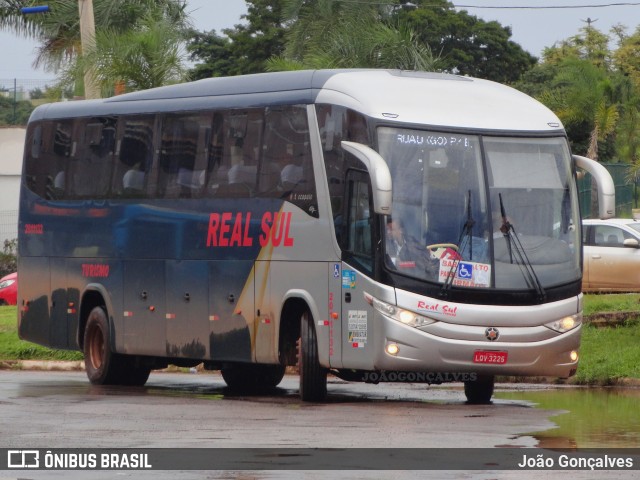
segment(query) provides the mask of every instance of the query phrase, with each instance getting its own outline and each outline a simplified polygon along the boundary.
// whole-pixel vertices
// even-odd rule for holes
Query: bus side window
[[[192,198],[199,197],[205,182],[205,173],[211,118],[208,114],[191,114],[189,115],[167,115],[164,119],[162,128],[159,182],[159,196],[166,198]]]
[[[259,170],[259,196],[283,198],[297,206],[312,216],[318,216],[318,208],[310,146],[309,130],[306,107],[304,104],[287,106],[267,108],[265,119],[265,130],[262,151],[263,153]]]
[[[228,111],[217,113],[215,118],[212,139],[212,150],[214,157],[210,158],[209,165],[208,195],[225,198],[250,197],[255,193],[263,125],[264,109],[253,109],[248,111]]]
[[[263,154],[260,169],[258,186],[260,196],[271,197],[282,197],[287,195],[299,184],[305,182],[303,175],[304,168],[303,164],[308,158],[304,151],[304,146],[308,141],[308,127],[306,123],[305,112],[302,108],[293,106],[267,108],[265,119],[265,127],[264,140],[262,148]]]
[[[358,113],[345,107],[325,104],[317,104],[316,111],[323,149],[325,167],[337,241],[342,249],[348,248],[344,243],[343,232],[343,218],[345,183],[346,172],[349,165],[357,166],[359,161],[346,155],[341,145],[342,140],[352,141],[372,146],[365,117]]]
[[[48,199],[60,199],[63,192],[55,189],[54,180],[57,175],[64,175],[63,166],[63,159],[59,159],[53,152],[53,140],[56,130],[56,126],[55,122],[49,121],[31,125],[27,132],[27,144],[32,146],[26,151],[25,164],[25,175],[24,182],[28,189],[42,197]]]
[[[50,165],[48,168],[49,173],[47,177],[45,198],[50,199],[62,199],[66,197],[66,167],[72,152],[72,135],[73,125],[71,121],[66,121],[62,122],[49,122],[45,127],[48,131],[43,142],[43,149],[42,162]]]
[[[122,122],[121,131],[119,137],[113,176],[112,191],[115,196],[127,198],[145,196],[146,185],[153,160],[153,145],[154,117],[125,117]]]
[[[70,198],[106,198],[109,192],[112,164],[112,159],[115,148],[115,139],[117,119],[113,117],[101,117],[82,120],[78,120],[75,125],[73,137],[75,148],[72,147],[69,165],[65,178],[65,187]]]
[[[347,194],[348,208],[346,212],[347,223],[346,234],[347,238],[346,260],[358,264],[364,272],[372,274],[373,270],[372,227],[370,188],[367,174],[358,171],[350,170],[347,176]]]

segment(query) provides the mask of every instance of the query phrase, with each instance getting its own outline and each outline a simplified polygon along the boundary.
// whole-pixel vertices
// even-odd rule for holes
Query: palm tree
[[[32,6],[42,3],[37,0],[0,0],[0,28],[13,31],[18,34],[40,39],[39,51],[34,66],[43,66],[47,69],[55,71],[63,70],[67,72],[75,69],[74,64],[80,56],[81,52],[78,4],[77,0],[48,0],[51,9],[49,13],[36,15],[21,15],[20,8],[24,6]],[[190,26],[185,0],[94,0],[94,11],[96,30],[96,39],[105,32],[112,36],[119,36],[136,29],[141,30],[140,24],[145,22],[149,15],[166,25],[171,25],[174,32],[169,36],[179,44]],[[175,45],[170,47],[164,42],[170,56]]]
[[[590,132],[586,155],[594,160],[598,160],[598,145],[614,132],[619,116],[617,103],[612,100],[612,87],[611,80],[607,73],[589,61],[575,58],[567,58],[560,63],[560,72],[554,80],[554,86],[546,90],[539,96],[539,100],[553,110],[568,128],[575,126],[588,125]]]
[[[390,0],[382,0],[369,5],[358,2],[336,2],[332,0],[317,0],[313,2],[302,0],[285,0],[283,7],[285,22],[289,27],[286,37],[286,47],[283,55],[269,60],[268,70],[286,70],[306,68],[354,68],[358,67],[411,69],[420,70],[433,70],[436,65],[436,60],[427,46],[419,43],[416,36],[406,25],[394,23],[391,14],[397,2]]]
[[[184,54],[180,48],[181,34],[177,32],[169,19],[161,18],[149,14],[144,17],[131,29],[119,34],[111,29],[102,29],[96,33],[95,49],[77,58],[65,71],[63,77],[64,83],[70,84],[87,69],[91,68],[104,96],[112,95],[117,85],[121,90],[132,91],[152,88],[185,80],[187,75],[183,65]]]

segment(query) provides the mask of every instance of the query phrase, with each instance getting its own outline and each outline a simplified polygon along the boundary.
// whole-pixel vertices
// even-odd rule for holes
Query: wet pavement
[[[328,401],[323,404],[302,403],[297,396],[297,377],[288,375],[274,394],[262,396],[239,396],[229,392],[219,374],[153,373],[144,388],[91,386],[83,372],[6,371],[0,371],[0,446],[7,448],[218,448],[238,447],[325,448],[521,448],[541,446],[608,446],[603,439],[618,438],[616,446],[637,446],[637,429],[624,427],[634,423],[633,408],[638,389],[625,389],[629,394],[606,389],[601,392],[569,387],[499,384],[493,405],[466,405],[462,385],[431,386],[416,384],[358,384],[331,378]],[[519,479],[540,478],[541,472],[514,471],[468,472],[460,471],[346,472],[309,471],[219,472],[88,472],[25,472],[12,476],[0,470],[0,480],[76,478],[80,479],[135,478],[173,479],[210,478],[274,479],[279,478],[327,478],[329,473],[336,478],[420,478]],[[635,478],[632,471],[592,472],[553,471],[554,478]],[[613,417],[612,411],[629,411],[628,417]]]
[[[640,388],[634,386],[625,388],[617,387],[560,387],[551,389],[508,392],[498,393],[500,399],[520,400],[531,402],[539,408],[550,410],[559,410],[562,412],[550,418],[558,427],[540,432],[530,432],[538,442],[538,446],[545,448],[640,448],[640,442]]]

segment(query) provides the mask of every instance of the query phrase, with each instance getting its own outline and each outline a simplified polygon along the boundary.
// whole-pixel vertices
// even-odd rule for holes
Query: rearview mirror
[[[390,215],[392,202],[392,181],[390,172],[387,164],[383,158],[374,150],[367,146],[356,142],[342,141],[341,143],[345,151],[349,152],[364,163],[370,176],[373,196],[373,205],[375,213]]]
[[[607,219],[615,216],[615,188],[613,180],[607,169],[599,163],[589,158],[576,155],[573,155],[573,159],[575,160],[577,167],[584,169],[591,174],[597,185],[598,199],[598,206],[599,210],[598,215],[600,219]]]

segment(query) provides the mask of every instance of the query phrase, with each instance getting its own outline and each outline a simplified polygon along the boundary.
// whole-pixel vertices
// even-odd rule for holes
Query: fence
[[[17,238],[18,220],[18,210],[0,210],[0,251],[5,239],[6,240],[12,240]]]
[[[616,210],[615,215],[617,217],[632,218],[632,209],[637,208],[638,204],[638,199],[636,194],[637,186],[637,179],[635,182],[628,179],[628,164],[605,164],[601,164],[608,170],[613,179],[615,187]],[[592,198],[591,175],[588,174],[578,181],[579,196],[582,218],[597,218],[597,206],[592,204]]]
[[[0,79],[0,125],[16,125],[21,126],[26,124],[32,110],[39,104],[48,101],[45,99],[47,91],[55,85],[56,80],[16,79]]]

